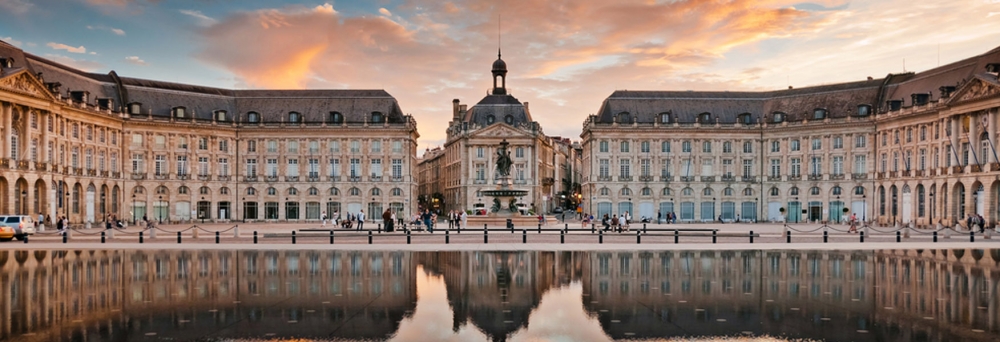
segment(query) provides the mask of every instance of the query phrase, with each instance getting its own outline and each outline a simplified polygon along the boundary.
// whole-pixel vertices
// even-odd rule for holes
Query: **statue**
[[[498,213],[501,209],[501,204],[500,199],[495,197],[493,201],[493,205],[491,208],[491,212],[496,213]]]
[[[510,171],[512,164],[512,160],[510,155],[510,151],[506,148],[509,144],[505,139],[500,143],[500,147],[497,152],[496,169],[498,173],[501,177],[507,177],[510,175]]]
[[[517,201],[517,200],[513,198],[509,200],[508,207],[510,211],[514,213],[518,213],[518,209],[516,205]]]

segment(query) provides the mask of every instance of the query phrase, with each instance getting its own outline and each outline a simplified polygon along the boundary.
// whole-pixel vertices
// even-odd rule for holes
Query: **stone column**
[[[989,109],[987,115],[988,119],[987,124],[987,130],[988,138],[990,141],[990,150],[988,154],[988,163],[998,163],[996,152],[997,146],[997,131],[996,127],[997,123],[997,108]]]
[[[959,155],[960,149],[958,145],[959,141],[958,135],[960,134],[960,127],[959,122],[957,116],[953,116],[948,119],[951,128],[950,143],[951,147],[949,152],[953,157],[951,160],[951,165],[957,165],[961,166],[961,159]]]
[[[5,104],[0,104],[0,114],[2,116],[4,131],[4,146],[2,147],[3,157],[7,159],[11,158],[11,151],[10,149],[13,137],[12,126],[13,105],[10,103]]]
[[[48,112],[42,112],[39,116],[40,123],[39,128],[41,132],[41,138],[40,142],[39,151],[40,155],[38,159],[39,160],[45,163],[53,163],[48,157],[49,153],[48,143],[50,138],[49,133],[48,117],[55,114]]]
[[[973,113],[964,114],[969,117],[970,124],[969,127],[968,137],[970,148],[969,154],[974,154],[970,159],[970,163],[975,163],[978,165],[984,164],[985,162],[980,154],[981,153],[980,136],[978,132],[979,120],[977,116]]]

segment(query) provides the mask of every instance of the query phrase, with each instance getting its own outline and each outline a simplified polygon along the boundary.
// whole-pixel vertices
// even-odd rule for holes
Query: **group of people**
[[[616,214],[610,215],[605,213],[602,218],[601,223],[604,228],[604,231],[612,231],[625,232],[629,231],[629,227],[631,222],[632,217],[628,211],[625,211],[620,217]],[[588,216],[588,218],[592,219],[592,216]]]
[[[329,217],[324,210],[321,214],[321,227],[325,228],[328,221],[335,226],[340,226],[341,228],[348,229],[354,228],[356,230],[362,230],[366,217],[363,210],[359,210],[357,214],[348,213],[346,218],[341,219],[339,212],[334,212]],[[386,212],[390,211],[388,208]]]
[[[677,216],[674,212],[670,212],[666,213],[665,218],[663,214],[663,213],[658,211],[657,214],[657,222],[664,222],[664,218],[667,224],[671,224],[672,223],[676,224]]]
[[[984,233],[986,228],[985,229],[986,224],[985,220],[983,216],[978,214],[972,214],[967,217],[966,221],[967,225],[966,225],[969,230],[973,230],[977,225],[979,229],[979,233]]]

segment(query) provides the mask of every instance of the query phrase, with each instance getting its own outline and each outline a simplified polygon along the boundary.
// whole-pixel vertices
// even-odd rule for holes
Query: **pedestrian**
[[[854,233],[858,232],[857,229],[857,219],[856,214],[852,214],[852,215],[849,220],[850,222],[850,227],[848,231],[848,233]]]
[[[56,228],[58,231],[62,231],[64,229],[63,222],[61,218],[61,217],[57,219]]]
[[[386,209],[382,215],[383,222],[385,229],[386,232],[392,232],[393,230],[392,223],[393,225],[392,214],[391,209]]]
[[[468,213],[466,210],[462,210],[461,215],[461,224],[459,228],[460,230],[462,226],[463,227],[468,228],[467,221]]]
[[[610,228],[610,222],[608,214],[604,214],[602,218],[602,226],[604,227],[604,231],[608,231]]]
[[[359,231],[363,230],[363,225],[365,218],[365,214],[363,210],[360,210],[356,217],[358,223],[357,230]]]
[[[658,224],[662,223],[662,214],[658,209],[657,214],[657,222]]]
[[[675,212],[671,212],[671,218],[673,223],[676,224],[677,220],[677,216]]]
[[[614,214],[611,219],[611,227],[612,231],[616,231],[621,232],[620,227],[621,220],[620,219],[617,214]]]
[[[583,214],[581,217],[581,228],[585,228],[585,227],[588,222],[587,218],[588,218],[586,214]]]
[[[429,209],[425,209],[425,210],[421,217],[425,226],[428,231],[428,232],[433,233],[432,220],[432,215]]]
[[[324,210],[321,214],[321,228],[325,228],[327,220],[326,212]]]

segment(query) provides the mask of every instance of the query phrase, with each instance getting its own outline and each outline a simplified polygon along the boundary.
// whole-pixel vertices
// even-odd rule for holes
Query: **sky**
[[[427,0],[316,1],[210,0],[0,0],[0,39],[34,54],[88,71],[102,73],[112,70],[124,76],[236,89],[384,89],[397,99],[402,110],[417,119],[421,151],[444,144],[453,98],[471,106],[484,97],[491,86],[490,68],[500,45],[508,68],[507,91],[529,106],[532,115],[548,135],[579,139],[583,122],[614,90],[769,90],[862,80],[905,71],[920,71],[983,53],[1000,45],[1000,0],[760,1],[738,0]]]

